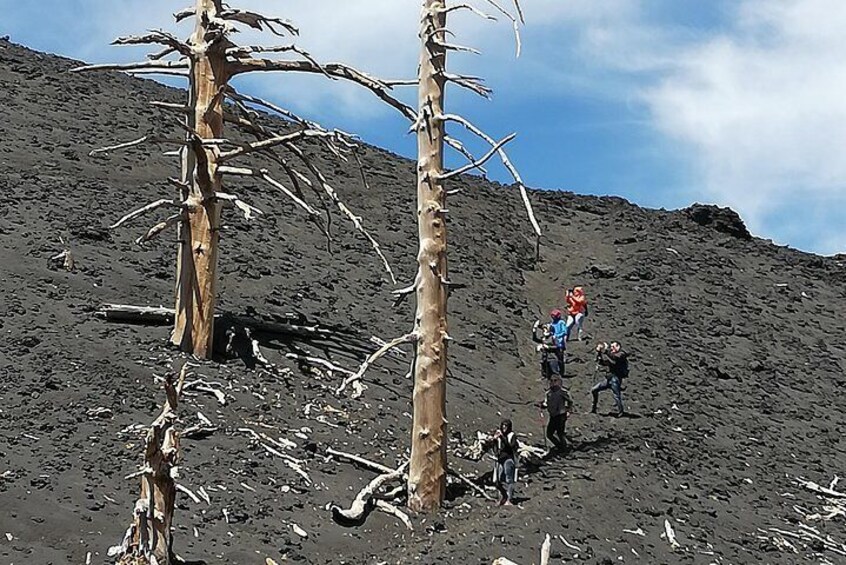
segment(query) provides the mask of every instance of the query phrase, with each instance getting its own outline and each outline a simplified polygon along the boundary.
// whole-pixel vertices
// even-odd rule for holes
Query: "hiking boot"
[[[613,414],[614,419],[615,418],[620,418],[624,416],[626,412],[622,411],[618,411]]]

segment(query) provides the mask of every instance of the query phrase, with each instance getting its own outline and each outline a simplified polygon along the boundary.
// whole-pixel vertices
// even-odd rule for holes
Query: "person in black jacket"
[[[519,443],[512,428],[512,423],[510,419],[505,419],[501,423],[499,428],[490,440],[483,445],[485,450],[494,448],[496,459],[493,480],[502,495],[499,504],[509,506],[513,505],[514,488],[517,478],[517,471]]]
[[[606,342],[596,346],[596,361],[598,365],[606,367],[608,372],[604,380],[596,384],[591,391],[593,398],[592,412],[596,414],[599,392],[610,389],[613,394],[617,411],[614,416],[619,417],[624,414],[624,407],[621,392],[622,381],[628,376],[629,368],[627,353],[623,350],[618,342],[612,342],[609,346]]]
[[[559,451],[563,451],[566,445],[565,433],[566,421],[569,414],[572,408],[572,401],[569,394],[562,386],[562,382],[560,377],[556,376],[552,378],[550,387],[546,394],[545,402],[544,403],[549,415],[549,419],[546,429],[546,436],[553,444],[555,449]]]

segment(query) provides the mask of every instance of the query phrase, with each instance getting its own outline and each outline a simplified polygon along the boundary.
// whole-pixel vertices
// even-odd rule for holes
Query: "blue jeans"
[[[621,382],[618,376],[614,375],[610,375],[607,379],[598,383],[590,390],[593,396],[593,407],[595,410],[598,400],[599,392],[610,389],[612,391],[618,412],[623,414],[624,408],[621,393]]]
[[[514,459],[508,459],[500,464],[498,462],[498,482],[497,487],[501,492],[503,497],[509,501],[513,499],[516,473],[516,465]]]

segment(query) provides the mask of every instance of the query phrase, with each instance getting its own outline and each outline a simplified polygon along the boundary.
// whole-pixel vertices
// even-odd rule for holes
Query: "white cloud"
[[[485,76],[501,97],[524,106],[535,103],[536,98],[579,97],[632,105],[632,118],[648,118],[653,128],[669,140],[677,161],[694,163],[691,185],[677,191],[738,209],[755,232],[794,242],[814,222],[817,235],[803,239],[803,246],[822,251],[844,250],[846,162],[840,155],[846,145],[846,75],[846,3],[841,0],[712,0],[722,13],[718,24],[701,25],[670,0],[604,0],[598,3],[573,0],[521,0],[529,25],[523,30],[524,52],[516,64],[509,23],[494,25],[463,15],[453,19],[450,26],[458,35],[455,42],[482,48],[483,57],[454,56],[456,68]],[[281,3],[268,0],[232,0],[234,5],[292,19],[302,30],[297,43],[322,60],[342,60],[374,74],[395,78],[413,76],[417,66],[417,31],[420,0],[313,0]],[[40,16],[43,40],[63,43],[55,50],[95,61],[136,59],[145,52],[103,47],[112,37],[160,27],[175,29],[166,15],[182,5],[171,0],[88,0],[77,19],[84,32],[68,39],[64,3],[58,3],[54,15]],[[319,78],[286,76],[251,82],[250,89],[318,119],[334,120],[344,115],[361,124],[391,114],[364,91]],[[451,104],[472,114],[476,109],[451,93]],[[11,17],[35,9],[15,1]],[[236,39],[241,43],[257,43],[259,35],[249,32]],[[517,128],[519,124],[492,124],[493,130]],[[679,202],[679,196],[667,193],[662,201]],[[181,36],[190,32],[190,24],[179,27]],[[287,40],[263,35],[262,42]]]
[[[841,54],[846,52],[846,4],[839,0],[747,0],[738,5],[737,24],[730,30],[697,45],[689,46],[678,53],[673,70],[658,84],[645,90],[644,96],[656,120],[656,126],[670,136],[685,143],[695,154],[704,188],[716,201],[736,207],[757,232],[773,232],[777,222],[799,224],[802,230],[823,229],[833,221],[835,229],[817,249],[827,252],[844,249],[844,189],[846,185],[846,159],[842,158],[846,140],[846,62]],[[824,218],[825,224],[814,227],[813,218]]]

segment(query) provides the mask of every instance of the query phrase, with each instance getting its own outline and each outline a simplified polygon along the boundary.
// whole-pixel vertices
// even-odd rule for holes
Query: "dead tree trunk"
[[[189,131],[189,143],[183,148],[182,181],[183,220],[180,225],[176,283],[176,314],[172,342],[183,350],[202,358],[211,358],[213,347],[214,311],[216,299],[218,253],[221,207],[216,195],[222,193],[221,176],[217,171],[218,147],[203,145],[202,139],[221,139],[223,135],[223,93],[228,81],[223,29],[212,29],[212,22],[219,21],[218,15],[221,10],[221,0],[196,0],[196,27],[190,42],[189,113],[185,121]]]
[[[413,417],[408,489],[408,505],[414,511],[433,511],[439,509],[445,495],[447,470],[446,461],[446,425],[447,313],[447,261],[446,196],[442,178],[444,171],[444,123],[443,119],[446,55],[444,44],[446,16],[443,0],[425,0],[422,13],[420,35],[422,45],[419,70],[418,158],[417,173],[419,253],[416,293],[417,299],[416,323],[418,338],[414,372]]]
[[[166,378],[165,387],[167,398],[160,415],[153,423],[147,433],[143,468],[132,475],[141,477],[141,493],[135,505],[133,521],[125,534],[122,544],[111,549],[110,556],[117,556],[117,565],[169,565],[175,562],[172,546],[172,525],[176,495],[174,472],[179,455],[179,436],[174,427],[177,417],[176,413],[186,374],[187,364],[180,373],[178,381],[174,383],[172,374]]]
[[[180,145],[182,161],[181,178],[170,181],[179,186],[180,199],[161,199],[135,209],[111,226],[115,228],[165,206],[179,209],[135,241],[140,244],[151,240],[170,227],[179,226],[174,328],[170,340],[184,351],[206,359],[212,355],[222,205],[227,204],[240,208],[247,220],[263,213],[223,187],[223,175],[263,179],[310,214],[310,219],[330,238],[327,206],[325,224],[319,212],[303,200],[299,182],[307,184],[322,201],[333,203],[371,245],[393,283],[396,279],[380,246],[363,225],[361,218],[348,208],[307,153],[297,145],[311,139],[319,142],[340,158],[355,145],[349,135],[329,130],[265,100],[239,94],[228,82],[237,75],[254,71],[306,72],[350,81],[365,87],[409,118],[417,117],[412,109],[389,94],[392,85],[340,63],[322,65],[295,45],[238,47],[229,38],[241,25],[280,36],[299,34],[291,22],[229,7],[221,0],[195,0],[194,5],[173,15],[178,22],[194,17],[196,27],[186,43],[166,31],[150,31],[147,35],[120,37],[113,43],[121,45],[160,44],[165,49],[149,55],[147,61],[134,63],[86,65],[72,71],[113,70],[140,73],[160,73],[187,77],[189,84],[187,105],[155,102],[158,107],[182,113],[185,140],[162,134],[148,134],[136,140],[91,151],[92,155],[138,146],[144,143]],[[295,189],[289,189],[263,169],[234,166],[228,162],[257,152],[281,164]],[[255,113],[250,106],[271,110],[289,123],[293,130],[282,134],[252,121]],[[252,143],[237,143],[223,138],[224,123],[228,122],[259,139]],[[275,150],[290,152],[318,182],[314,183]],[[303,60],[275,60],[253,56],[266,53],[298,54]],[[224,112],[224,102],[227,97],[233,105]],[[174,54],[177,60],[164,60]]]

